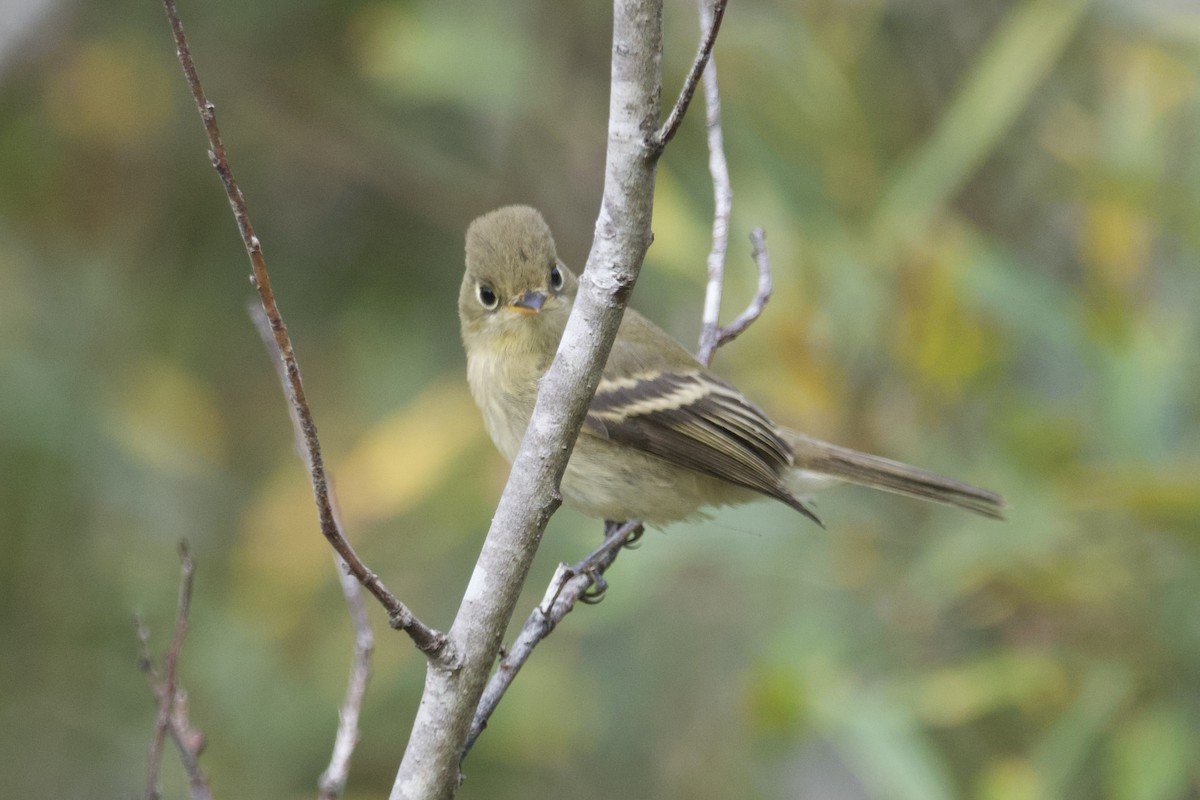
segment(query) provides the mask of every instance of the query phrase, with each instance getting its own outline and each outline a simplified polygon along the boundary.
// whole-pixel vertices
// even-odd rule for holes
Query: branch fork
[[[195,564],[186,540],[180,543],[181,572],[177,613],[172,640],[163,658],[161,672],[155,668],[149,645],[150,633],[141,615],[134,617],[138,644],[138,666],[145,676],[158,702],[158,711],[154,734],[149,751],[145,800],[159,800],[158,778],[165,741],[168,736],[175,745],[188,778],[192,800],[211,800],[211,793],[198,761],[205,742],[203,735],[189,724],[186,692],[178,685],[177,668],[180,654],[187,634],[195,571]]]

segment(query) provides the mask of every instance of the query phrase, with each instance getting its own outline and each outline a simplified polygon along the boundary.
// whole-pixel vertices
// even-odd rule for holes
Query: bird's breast
[[[488,432],[497,448],[508,461],[514,460],[533,412],[539,380],[544,370],[539,357],[509,352],[494,353],[474,353],[468,357],[468,381],[472,395],[481,412]]]

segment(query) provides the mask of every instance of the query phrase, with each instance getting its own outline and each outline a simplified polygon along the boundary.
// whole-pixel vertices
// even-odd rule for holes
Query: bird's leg
[[[637,519],[625,524],[628,529],[624,536],[623,547],[629,549],[636,549],[640,546],[641,540],[645,532],[644,526]]]
[[[598,566],[602,564],[606,568],[612,559],[604,560],[615,550],[637,540],[643,534],[640,522],[636,520],[626,522],[605,521],[605,537],[602,544],[571,568],[574,574],[590,573]]]
[[[580,575],[587,575],[591,580],[591,586],[578,597],[580,601],[589,604],[598,603],[603,597],[608,585],[603,576],[603,572],[611,565],[620,549],[635,543],[641,538],[644,530],[639,520],[620,522],[608,520],[605,523],[605,537],[603,543],[579,562],[565,569],[550,606],[554,604],[570,579]]]

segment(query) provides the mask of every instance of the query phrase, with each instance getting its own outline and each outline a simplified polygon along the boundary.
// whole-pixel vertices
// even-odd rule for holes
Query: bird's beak
[[[512,310],[522,314],[529,315],[536,314],[540,312],[547,298],[546,294],[530,290],[526,292],[521,296],[512,302],[511,306]]]

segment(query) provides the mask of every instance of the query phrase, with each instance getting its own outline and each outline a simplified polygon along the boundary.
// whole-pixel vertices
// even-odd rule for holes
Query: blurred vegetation
[[[1171,800],[1200,797],[1200,14],[1191,0],[749,0],[732,4],[717,51],[735,203],[727,314],[750,296],[754,278],[744,231],[765,225],[779,288],[762,322],[717,358],[717,368],[790,425],[1000,489],[1012,502],[1007,525],[849,488],[821,497],[827,532],[768,502],[652,535],[617,563],[606,603],[579,611],[538,651],[469,760],[462,798],[593,797]],[[309,797],[329,753],[352,639],[274,375],[245,314],[247,265],[157,4],[26,2],[0,12],[0,225],[0,782],[7,797],[129,797],[141,790],[153,703],[136,665],[131,612],[144,611],[160,648],[168,641],[177,578],[176,541],[189,537],[199,562],[192,631],[181,664],[195,722],[210,738],[204,761],[218,797]],[[370,564],[431,625],[449,624],[506,473],[467,398],[454,309],[465,224],[496,204],[527,201],[546,210],[568,263],[582,264],[599,203],[607,107],[609,8],[599,4],[214,1],[180,8],[277,285],[352,538]],[[700,114],[694,112],[660,168],[654,244],[633,302],[688,343],[697,333],[711,205]],[[392,779],[424,677],[421,658],[371,610],[381,638],[348,798],[381,796]],[[532,607],[557,561],[577,558],[598,540],[599,525],[564,511],[553,520],[520,613]],[[667,93],[675,92],[698,34],[690,2],[667,6]],[[185,796],[178,764],[169,756],[163,779],[171,797]]]

